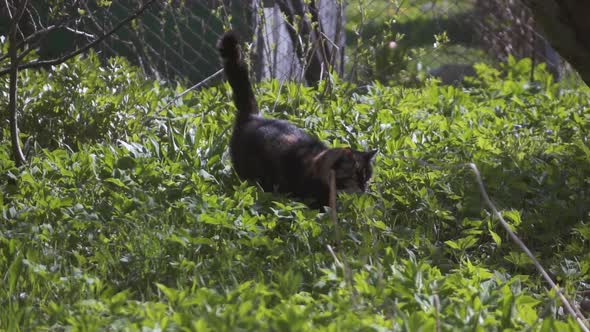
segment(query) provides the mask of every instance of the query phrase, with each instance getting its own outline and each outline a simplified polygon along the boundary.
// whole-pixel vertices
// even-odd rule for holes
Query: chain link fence
[[[230,1],[226,0],[171,0],[153,5],[140,17],[116,32],[96,48],[104,57],[123,56],[141,68],[147,76],[159,79],[197,83],[221,68],[215,48],[216,40],[223,31],[229,28],[237,30],[249,47],[248,52],[256,80],[275,78],[313,85],[333,73],[348,81],[361,84],[377,80],[387,84],[414,84],[429,75],[439,76],[444,83],[455,83],[474,72],[472,65],[477,62],[493,63],[504,60],[509,56],[533,58],[535,63],[544,62],[555,76],[559,79],[563,62],[535,28],[535,23],[527,7],[517,0],[270,0]],[[86,15],[77,28],[76,39],[84,38],[83,32],[88,38],[110,29],[140,6],[141,0],[111,1],[110,6],[92,6],[81,0],[80,4]],[[66,33],[41,45],[41,55],[58,52],[55,48],[71,36]]]

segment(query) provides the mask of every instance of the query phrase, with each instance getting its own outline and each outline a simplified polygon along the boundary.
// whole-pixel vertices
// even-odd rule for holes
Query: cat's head
[[[330,171],[333,170],[335,174],[336,186],[337,191],[351,193],[360,192],[364,192],[367,187],[373,171],[372,162],[378,150],[364,151],[358,151],[351,148],[335,148],[326,150],[318,157],[316,166],[322,178],[328,181]]]

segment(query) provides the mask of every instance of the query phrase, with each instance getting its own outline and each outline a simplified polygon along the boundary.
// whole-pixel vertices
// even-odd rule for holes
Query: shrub
[[[337,227],[321,212],[239,181],[231,170],[226,147],[234,111],[227,84],[189,93],[169,110],[157,111],[174,93],[173,89],[138,77],[135,70],[116,58],[103,68],[92,56],[77,59],[48,72],[22,71],[23,132],[37,140],[27,167],[15,168],[9,157],[8,143],[0,146],[0,272],[5,286],[0,289],[0,328],[10,330],[80,329],[247,330],[432,330],[438,323],[443,330],[577,330],[576,324],[559,310],[560,303],[550,294],[525,257],[510,242],[482,205],[471,173],[453,165],[473,160],[481,169],[488,191],[513,227],[572,298],[585,285],[590,269],[589,193],[590,153],[587,147],[589,90],[565,90],[551,81],[542,66],[536,68],[540,84],[528,84],[530,62],[512,60],[505,65],[505,76],[481,64],[469,90],[430,84],[419,90],[373,84],[365,94],[350,94],[350,86],[337,81],[330,94],[293,84],[270,81],[256,87],[264,115],[291,120],[334,146],[379,147],[374,181],[366,196],[340,195]]]

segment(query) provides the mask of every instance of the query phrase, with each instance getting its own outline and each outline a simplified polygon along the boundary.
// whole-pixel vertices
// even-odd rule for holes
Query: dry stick
[[[206,78],[200,82],[194,85],[181,93],[173,98],[169,103],[162,107],[158,110],[158,114],[160,112],[168,107],[178,99],[188,93],[188,92],[198,88],[217,76],[223,72],[223,69],[219,69],[218,71]]]
[[[273,113],[274,112],[278,103],[283,86],[286,80],[285,78],[284,80],[282,80],[280,85],[279,88],[276,99],[275,100],[274,104],[272,108]]]
[[[434,299],[435,315],[436,323],[436,327],[435,331],[438,332],[442,331],[441,330],[440,311],[440,305],[439,296],[436,294],[434,294],[433,299]]]
[[[337,266],[341,268],[344,268],[344,266],[340,261],[336,255],[331,245],[327,245],[327,248],[329,252],[332,256]]]
[[[330,216],[333,223],[336,235],[336,242],[339,247],[341,243],[341,235],[340,230],[338,226],[337,220],[336,203],[336,188],[335,171],[330,169],[329,180],[329,187],[330,191],[329,196]],[[342,256],[342,262],[339,261],[333,249],[330,245],[327,245],[328,250],[335,260],[336,264],[343,269],[344,278],[351,290],[351,299],[354,305],[358,302],[356,300],[358,295],[354,285],[352,271],[349,265],[343,250],[341,254]]]
[[[335,174],[334,170],[330,170],[329,177],[329,199],[330,215],[330,219],[332,220],[335,232],[337,245],[340,245],[340,233],[337,221],[336,206],[336,193]],[[332,255],[336,262],[340,267],[344,268],[343,264],[338,260],[331,246],[327,245],[328,250]]]
[[[584,332],[590,332],[590,331],[586,325],[584,318],[578,315],[568,300],[565,296],[553,281],[529,249],[511,229],[500,213],[490,199],[486,191],[479,171],[477,167],[474,163],[468,163],[465,165],[473,170],[482,196],[485,202],[492,211],[493,213],[498,219],[503,227],[510,237],[532,261],[534,265],[546,281],[549,284],[559,297],[566,309],[575,319]]]
[[[330,214],[330,218],[333,223],[336,235],[336,239],[338,246],[340,243],[340,235],[338,226],[337,222],[336,207],[336,193],[335,178],[335,174],[334,170],[331,170],[329,176],[329,198]],[[344,268],[344,266],[339,260],[330,245],[327,245],[327,248],[330,253],[339,267]]]
[[[330,170],[329,179],[329,184],[330,188],[329,199],[330,212],[331,220],[333,221],[336,232],[337,237],[337,241],[340,242],[340,237],[339,230],[337,222],[336,205],[336,189],[335,176],[335,172],[334,170]]]

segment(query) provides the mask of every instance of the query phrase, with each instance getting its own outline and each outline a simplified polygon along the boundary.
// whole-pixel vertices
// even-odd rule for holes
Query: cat
[[[248,66],[243,59],[238,36],[234,31],[228,31],[222,35],[217,44],[226,77],[233,91],[233,100],[238,112],[236,116],[230,141],[230,155],[234,169],[241,179],[258,182],[264,191],[281,193],[293,196],[315,209],[329,204],[330,188],[329,183],[330,171],[334,169],[337,192],[365,192],[373,171],[372,162],[378,150],[358,151],[349,147],[341,148],[329,148],[318,139],[309,135],[301,129],[286,121],[260,117],[259,112],[249,76]]]

